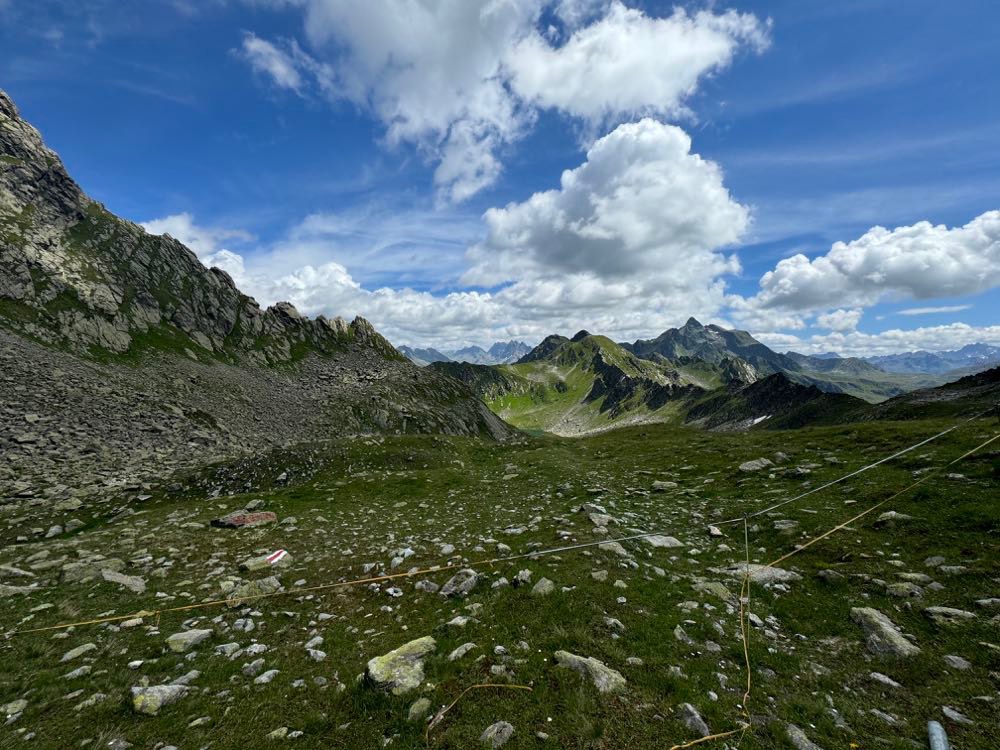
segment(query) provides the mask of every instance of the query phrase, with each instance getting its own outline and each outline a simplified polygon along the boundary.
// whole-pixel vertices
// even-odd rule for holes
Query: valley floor
[[[199,473],[109,516],[87,517],[79,530],[45,539],[30,532],[65,522],[67,514],[32,509],[32,518],[0,518],[0,685],[0,748],[268,748],[477,748],[487,727],[504,720],[514,728],[505,748],[670,748],[701,736],[682,704],[690,704],[714,733],[738,728],[747,676],[739,616],[740,564],[746,555],[742,525],[726,526],[723,537],[709,536],[708,525],[760,509],[882,457],[951,425],[942,421],[916,421],[724,435],[653,424],[580,439],[529,438],[510,444],[431,436],[344,440]],[[794,728],[820,748],[925,748],[927,720],[941,720],[957,749],[996,748],[1000,678],[1000,457],[995,444],[781,566],[791,580],[753,583],[750,601],[751,729],[700,747],[809,748]],[[884,466],[756,519],[749,529],[750,561],[765,564],[959,456],[997,431],[997,424],[980,420]],[[17,634],[12,631],[196,604],[226,597],[252,581],[275,575],[287,591],[432,565],[460,564],[655,531],[677,539],[676,547],[636,540],[478,567],[479,581],[464,598],[446,598],[422,582],[444,585],[455,570],[371,584],[279,595],[230,607],[217,605],[71,629]],[[358,679],[369,660],[425,635],[435,639],[418,688],[394,697]],[[920,651],[904,657],[873,654],[850,610],[876,608],[900,628]],[[554,663],[557,650],[593,658],[624,676],[624,690],[600,694],[592,680]],[[133,709],[130,689],[178,680],[188,686],[152,716]],[[210,520],[254,502],[279,520],[256,528],[213,529]],[[467,693],[426,735],[426,718],[407,718],[417,699],[428,698],[427,718],[478,683],[530,686],[532,691],[486,688]],[[255,572],[241,571],[240,562],[283,548],[291,559]],[[208,631],[186,651],[167,648],[166,638],[191,629]],[[760,471],[741,471],[740,464],[762,457],[775,462]],[[904,516],[876,524],[883,509]],[[948,607],[965,614],[943,614],[928,607]],[[523,586],[508,585],[525,569]]]

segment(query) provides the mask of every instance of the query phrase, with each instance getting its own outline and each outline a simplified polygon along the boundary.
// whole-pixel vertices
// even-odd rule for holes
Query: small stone
[[[97,646],[93,643],[87,643],[70,650],[64,654],[60,661],[62,663],[68,662],[80,657],[97,649]]]
[[[884,614],[873,608],[851,608],[851,619],[862,628],[865,634],[866,645],[871,652],[880,655],[889,655],[899,657],[908,657],[920,653],[920,649],[903,637],[898,627]]]
[[[408,721],[415,722],[424,719],[431,706],[431,702],[428,698],[424,697],[414,702],[410,707],[408,714]]]
[[[624,689],[626,685],[626,679],[617,671],[608,667],[597,659],[590,657],[583,657],[564,651],[557,651],[554,656],[558,666],[572,669],[592,682],[599,692],[604,693],[618,692]]]
[[[689,703],[682,703],[678,708],[679,719],[691,730],[696,733],[701,737],[706,737],[710,735],[711,731],[694,706]]]
[[[478,575],[473,569],[463,569],[457,572],[441,589],[440,593],[443,597],[462,598],[468,595],[476,585],[478,581]]]
[[[947,655],[943,657],[945,662],[951,667],[957,670],[964,671],[972,669],[972,665],[968,660],[956,655]]]
[[[178,701],[188,692],[188,687],[181,685],[158,685],[147,687],[135,687],[131,688],[133,710],[142,714],[156,716],[162,708]]]
[[[193,629],[173,634],[167,638],[166,642],[171,651],[178,653],[183,653],[188,651],[212,636],[213,631],[208,629]]]
[[[546,578],[542,578],[533,586],[531,593],[534,596],[546,596],[554,592],[555,588],[555,584],[550,580]]]
[[[811,741],[808,738],[802,729],[793,724],[786,725],[786,735],[793,746],[798,750],[821,750],[821,748]]]
[[[508,742],[514,733],[514,727],[509,723],[505,721],[499,721],[486,728],[479,740],[485,743],[490,747],[495,749],[501,747]]]

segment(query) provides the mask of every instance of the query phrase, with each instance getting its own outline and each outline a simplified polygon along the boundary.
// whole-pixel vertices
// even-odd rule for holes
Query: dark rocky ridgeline
[[[109,489],[140,488],[154,478],[213,459],[341,435],[402,431],[506,438],[512,430],[484,406],[465,385],[442,374],[413,367],[365,319],[308,319],[286,302],[264,309],[238,289],[225,271],[205,268],[190,250],[170,236],[152,236],[137,225],[117,217],[84,194],[31,125],[21,119],[11,99],[0,90],[0,455],[0,501],[12,515],[34,503],[74,503],[74,498],[107,494]]]
[[[764,428],[792,428],[849,421],[853,415],[865,413],[869,407],[866,403],[850,395],[824,392],[814,386],[805,386],[791,381],[783,373],[777,373],[748,384],[735,381],[726,387],[714,390],[691,403],[684,421],[709,429],[718,430],[742,430],[758,425]]]

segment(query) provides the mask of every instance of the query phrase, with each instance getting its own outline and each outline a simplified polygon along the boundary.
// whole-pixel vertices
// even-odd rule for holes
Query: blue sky
[[[354,4],[341,0],[68,3],[61,0],[0,0],[0,82],[90,195],[124,217],[176,235],[266,304],[288,296],[304,312],[367,316],[396,342],[449,347],[516,337],[532,343],[551,332],[571,333],[581,326],[622,339],[653,335],[689,316],[745,327],[779,349],[860,353],[957,346],[978,340],[1000,343],[1000,46],[994,42],[1000,7],[990,2],[763,2],[674,4],[593,0],[511,0],[487,18],[476,0],[418,3],[427,10],[402,19],[393,0]],[[563,170],[577,170],[571,183],[560,182]]]

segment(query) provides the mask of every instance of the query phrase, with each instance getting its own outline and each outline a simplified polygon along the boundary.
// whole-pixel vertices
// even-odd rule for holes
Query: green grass
[[[271,686],[255,686],[239,672],[245,658],[230,662],[203,646],[192,661],[163,651],[163,639],[186,621],[219,630],[238,615],[220,607],[162,616],[159,632],[82,626],[60,640],[46,634],[15,637],[0,644],[0,704],[26,694],[30,706],[19,722],[0,730],[0,747],[7,747],[19,726],[37,732],[33,747],[68,747],[86,738],[121,736],[143,748],[161,742],[218,748],[271,747],[264,735],[282,725],[306,732],[293,746],[327,748],[425,747],[422,726],[406,722],[407,707],[422,693],[438,708],[470,685],[491,680],[495,644],[509,649],[514,683],[532,685],[533,692],[480,690],[462,700],[430,738],[433,748],[475,748],[485,726],[503,718],[517,730],[507,747],[664,748],[692,737],[674,717],[678,703],[693,702],[716,732],[733,727],[745,675],[735,612],[724,601],[693,588],[698,581],[723,581],[734,594],[739,582],[711,571],[743,559],[742,532],[731,526],[723,548],[705,534],[706,523],[760,508],[803,488],[802,478],[739,473],[739,462],[784,451],[794,464],[817,464],[807,479],[817,484],[931,434],[947,423],[924,421],[723,436],[655,424],[582,439],[530,438],[514,446],[430,436],[336,441],[206,470],[186,479],[185,492],[160,491],[121,521],[98,516],[64,548],[49,542],[4,546],[0,562],[11,563],[47,548],[56,556],[83,548],[128,560],[145,556],[175,561],[159,578],[135,564],[150,586],[146,595],[127,594],[106,583],[53,585],[29,596],[0,599],[3,630],[147,608],[183,605],[217,597],[219,577],[205,577],[213,568],[237,576],[237,563],[259,550],[287,547],[295,559],[281,580],[314,585],[361,576],[365,562],[387,566],[394,549],[410,546],[417,552],[399,569],[441,563],[438,545],[450,541],[467,561],[493,557],[499,540],[518,551],[600,539],[578,507],[584,501],[600,502],[619,520],[610,536],[662,529],[687,543],[687,550],[653,549],[640,542],[627,542],[638,568],[595,548],[497,566],[464,603],[418,592],[404,579],[401,600],[363,586],[256,602],[258,629],[250,634],[218,632],[211,644],[257,639],[268,645],[267,666],[282,670]],[[916,517],[905,529],[879,530],[868,520],[794,558],[790,566],[804,577],[784,592],[754,586],[751,611],[778,619],[777,638],[751,632],[755,687],[751,708],[762,720],[741,746],[755,748],[785,747],[784,722],[796,721],[820,747],[909,747],[947,704],[975,720],[972,729],[948,725],[954,747],[993,748],[996,708],[974,697],[995,694],[1000,654],[977,643],[997,643],[997,627],[982,613],[977,622],[951,629],[934,626],[919,611],[931,603],[974,609],[973,600],[996,594],[993,582],[1000,574],[1000,509],[995,501],[1000,467],[996,452],[955,467],[967,480],[934,479],[890,507]],[[988,426],[979,422],[901,459],[762,519],[750,530],[751,558],[766,562],[910,482],[914,471],[941,464],[982,440]],[[387,697],[353,681],[369,658],[428,633],[438,639],[438,653],[426,661],[426,689],[412,696]],[[851,606],[876,606],[917,639],[923,654],[904,664],[868,656],[848,615]],[[134,717],[126,701],[127,689],[145,675],[155,684],[194,668],[202,671],[194,692],[156,717]],[[915,603],[889,598],[876,580],[894,580],[899,571],[924,572],[923,559],[936,553],[969,569],[957,575],[933,574],[946,588]],[[589,684],[551,664],[557,648],[597,658],[626,675],[629,687],[622,697],[600,697]],[[295,532],[278,525],[238,531],[188,528],[250,500],[261,499],[282,518],[297,517]],[[489,582],[525,567],[572,590],[538,600],[523,589],[491,589]],[[60,677],[76,665],[57,664],[65,650],[90,641],[98,644],[92,677],[74,682]],[[301,646],[315,631],[325,637],[326,662],[311,662]],[[470,604],[481,605],[474,622],[458,632],[443,625]],[[867,678],[869,671],[883,671],[905,686],[890,693]],[[945,669],[944,654],[961,654],[975,665],[965,674]],[[891,729],[867,712],[870,707],[890,711],[908,722]],[[251,476],[263,477],[262,487],[245,497],[227,497]],[[465,640],[480,648],[454,664],[444,657]],[[77,715],[71,707],[99,690],[109,698]],[[35,516],[9,530],[11,536],[58,519]],[[830,699],[852,729],[839,731],[826,711]],[[775,519],[796,519],[801,525],[791,536],[773,529]],[[602,618],[621,619],[627,630],[614,640]],[[698,644],[686,647],[672,637],[679,623]],[[678,481],[677,490],[650,492],[654,479]],[[831,585],[815,575],[832,568],[846,577]],[[210,726],[189,730],[186,724],[200,716],[213,717]],[[528,528],[520,536],[503,533],[513,524]],[[592,570],[608,570],[607,582],[594,581]],[[45,601],[56,607],[33,615],[29,611]],[[288,487],[273,481],[285,470],[292,479]],[[625,664],[629,655],[644,659],[641,668]],[[62,697],[79,686],[85,693],[68,701]],[[311,683],[316,676],[331,681],[326,690]],[[147,660],[138,671],[125,666],[134,659]],[[536,730],[552,736],[546,744],[534,738]],[[728,690],[720,687],[717,673],[728,675]]]

